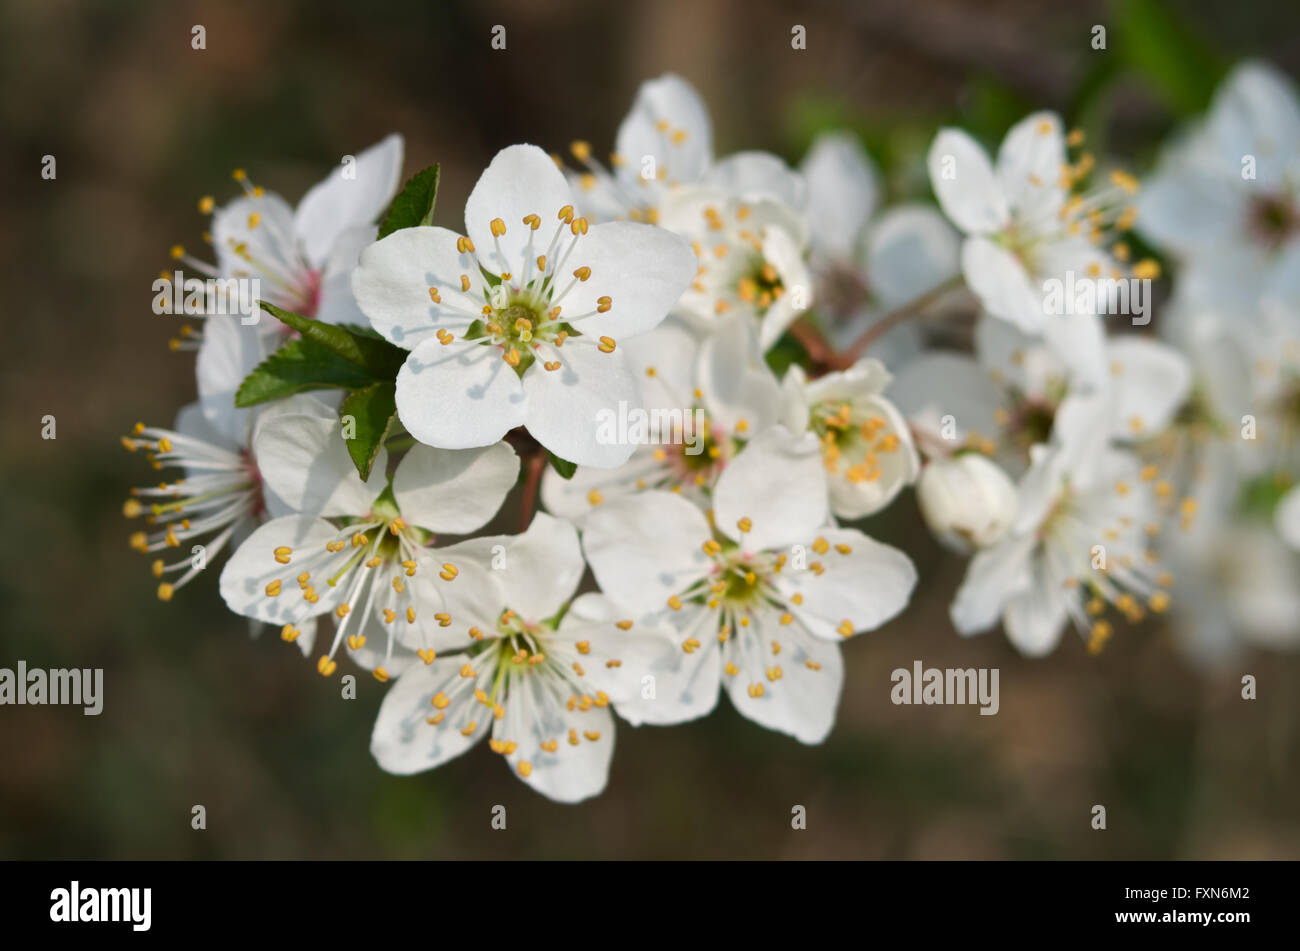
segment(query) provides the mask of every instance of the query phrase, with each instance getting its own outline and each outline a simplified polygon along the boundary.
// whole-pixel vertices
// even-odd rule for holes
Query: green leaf
[[[351,438],[345,439],[350,456],[362,479],[368,478],[379,451],[396,416],[395,395],[395,384],[391,382],[379,382],[353,392],[345,399],[340,407],[340,420],[345,422],[344,417],[351,416],[355,424],[355,430]]]
[[[1224,69],[1222,57],[1211,44],[1188,28],[1183,18],[1159,0],[1119,0],[1114,7],[1117,52],[1129,66],[1141,73],[1171,109],[1182,116],[1202,111],[1208,105]]]
[[[566,480],[571,479],[577,470],[577,464],[561,458],[548,451],[548,458],[552,467],[560,476]]]
[[[431,225],[437,195],[439,176],[439,164],[434,164],[414,175],[394,198],[379,230],[378,238],[382,239],[398,229]]]
[[[381,382],[364,369],[342,358],[324,346],[308,338],[299,338],[288,341],[256,367],[241,384],[235,396],[235,405],[242,408],[288,397],[301,392],[330,388],[359,389]]]
[[[351,330],[345,327],[329,324],[287,311],[265,301],[259,301],[260,307],[307,338],[320,344],[344,359],[368,371],[377,379],[384,380],[393,379],[404,362],[408,352],[378,337]]]

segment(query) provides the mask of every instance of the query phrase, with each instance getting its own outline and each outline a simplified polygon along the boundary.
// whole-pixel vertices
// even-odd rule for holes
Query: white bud
[[[916,490],[921,513],[930,530],[944,546],[962,553],[996,544],[1007,532],[1016,514],[1017,499],[1015,486],[1000,466],[979,453],[963,453],[948,459],[933,461],[923,468]]]

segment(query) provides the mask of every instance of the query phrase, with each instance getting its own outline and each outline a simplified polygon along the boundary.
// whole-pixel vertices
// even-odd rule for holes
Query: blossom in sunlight
[[[593,225],[575,213],[571,188],[547,155],[535,146],[514,145],[498,153],[469,196],[465,211],[467,237],[437,226],[400,229],[365,250],[352,281],[358,302],[377,332],[411,353],[397,378],[397,408],[408,431],[425,444],[452,449],[490,445],[519,425],[559,457],[578,464],[611,467],[626,460],[633,448],[597,440],[597,413],[618,401],[639,402],[637,383],[617,342],[651,330],[662,321],[695,272],[690,247],[679,237],[649,225],[621,221]]]
[[[859,531],[829,526],[823,467],[817,440],[808,433],[796,437],[777,426],[749,444],[719,478],[713,494],[712,522],[696,507],[671,493],[651,492],[620,498],[588,515],[582,545],[602,590],[615,604],[651,626],[672,631],[677,647],[656,670],[659,686],[655,700],[624,705],[619,711],[632,722],[675,723],[710,713],[724,687],[738,711],[755,722],[808,743],[821,743],[833,726],[843,675],[839,644],[855,634],[881,626],[905,607],[916,581],[915,569],[904,553],[875,541]]]

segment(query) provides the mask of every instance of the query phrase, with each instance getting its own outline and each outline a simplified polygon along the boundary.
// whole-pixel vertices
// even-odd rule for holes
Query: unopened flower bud
[[[918,504],[925,521],[933,534],[945,547],[961,552],[991,546],[1001,540],[1013,521],[1017,507],[1016,487],[1001,467],[980,453],[963,453],[949,459],[933,461],[923,468],[917,487]]]

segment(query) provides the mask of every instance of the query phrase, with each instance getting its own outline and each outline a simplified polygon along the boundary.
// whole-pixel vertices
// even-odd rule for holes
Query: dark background
[[[216,594],[213,571],[163,605],[119,509],[129,486],[157,478],[116,439],[138,419],[165,425],[194,394],[191,354],[168,352],[173,320],[150,313],[151,283],[175,242],[201,249],[198,196],[234,197],[233,167],[294,202],[336,162],[396,129],[407,138],[406,174],[442,162],[439,221],[455,228],[471,184],[497,148],[527,140],[560,152],[576,137],[606,152],[641,80],[676,70],[698,86],[712,111],[717,152],[766,147],[796,162],[817,129],[838,125],[858,131],[885,169],[894,196],[925,196],[923,152],[938,125],[955,121],[991,143],[1030,107],[1056,107],[1140,171],[1178,118],[1202,108],[1224,68],[1245,55],[1265,56],[1295,75],[1300,64],[1300,7],[1267,3],[810,2],[793,6],[765,0],[642,2],[77,2],[8,0],[0,6],[0,247],[5,285],[0,403],[0,666],[105,667],[105,712],[95,719],[72,707],[0,707],[0,858],[704,857],[869,858],[1225,858],[1300,857],[1300,799],[1296,794],[1300,666],[1295,657],[1249,652],[1220,671],[1197,671],[1180,658],[1169,630],[1125,627],[1097,659],[1071,634],[1047,661],[1021,660],[999,634],[962,641],[945,618],[963,564],[940,553],[924,534],[909,495],[867,528],[911,551],[923,578],[906,616],[845,646],[847,677],[837,726],[825,745],[811,749],[740,719],[724,702],[709,720],[670,729],[621,727],[608,791],[577,808],[554,804],[529,791],[484,747],[422,777],[391,778],[372,763],[367,740],[383,688],[362,674],[355,702],[275,637],[253,643]],[[917,659],[931,666],[1001,667],[1001,713],[981,718],[974,707],[891,706],[889,671]],[[1259,700],[1239,699],[1242,673],[1259,678]],[[509,831],[491,831],[490,809],[507,805]],[[1090,829],[1092,804],[1108,806],[1108,830]],[[807,26],[808,51],[789,48],[793,23]],[[808,831],[790,830],[792,805],[808,808]],[[191,805],[207,807],[208,830],[190,830]],[[1108,26],[1107,51],[1090,49],[1093,24]],[[489,48],[492,25],[507,26],[507,51]],[[57,156],[57,180],[40,179],[42,155]],[[207,50],[190,49],[191,25],[206,26]],[[39,438],[44,414],[57,416],[57,440]]]

